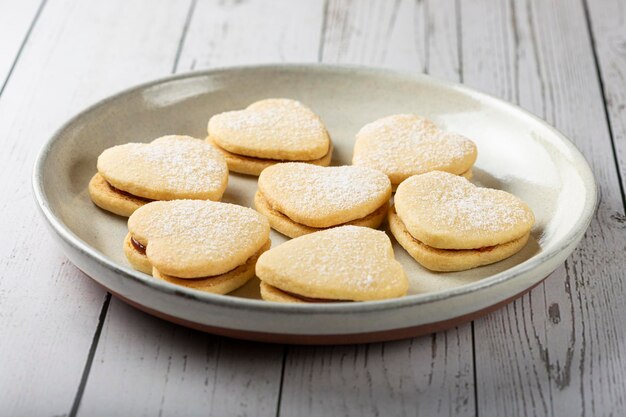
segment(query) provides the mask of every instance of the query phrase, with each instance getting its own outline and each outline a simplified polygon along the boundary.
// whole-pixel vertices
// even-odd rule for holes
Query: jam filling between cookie
[[[183,285],[182,282],[192,282],[196,281],[205,280],[222,277],[229,274],[234,273],[243,273],[246,268],[254,267],[258,258],[265,250],[269,249],[270,240],[268,241],[254,254],[248,258],[246,260],[243,264],[239,265],[232,269],[228,271],[221,274],[210,276],[206,276],[190,278],[182,278],[174,276],[170,276],[161,273],[163,279],[167,281],[174,282]],[[139,242],[136,242],[131,236],[131,242],[136,249],[135,242],[140,246],[143,247]],[[238,272],[236,271],[241,270]]]
[[[482,247],[473,249],[449,249],[435,248],[428,245],[427,245],[414,237],[407,231],[405,231],[410,238],[417,243],[427,247],[429,248],[448,251],[455,252],[471,251],[484,252],[488,252],[496,248],[498,245]]]
[[[169,276],[161,273],[163,279],[171,281],[174,280],[179,283],[186,282],[190,282],[208,280],[221,277],[225,275],[230,274],[234,272],[239,269],[246,267],[250,259],[254,258],[256,255],[252,256],[254,257],[249,258],[242,264],[228,271],[221,274],[210,276],[205,276],[190,278],[182,278],[174,276]]]
[[[298,294],[287,291],[282,289],[277,289],[280,291],[292,297],[297,298],[303,301],[311,303],[324,303],[347,302],[354,302],[351,300],[342,300],[330,299],[316,298],[308,297]]]
[[[234,153],[224,148],[219,145],[213,140],[209,139],[213,145],[225,154],[239,157],[255,161],[273,163],[297,162],[308,163],[319,160],[325,158],[332,149],[332,143],[329,144],[327,151],[322,157],[311,160],[293,160],[281,159],[263,158]]]
[[[337,227],[348,225],[358,221],[363,221],[368,218],[375,215],[382,209],[387,209],[388,205],[388,202],[385,203],[372,212],[361,218],[355,219],[350,221],[335,225],[326,227],[315,227],[304,225],[303,226],[309,227],[316,230],[324,230],[332,228]],[[260,193],[269,208],[273,211],[293,222],[297,224],[302,224],[292,219],[284,213],[272,206],[262,193]]]
[[[132,245],[136,251],[143,255],[147,254],[146,253],[146,247],[140,243],[132,237],[130,239]]]
[[[435,248],[431,246],[427,245],[421,241],[417,239],[412,235],[410,233],[406,228],[402,220],[398,218],[404,227],[405,228],[404,232],[414,241],[419,244],[429,248],[435,249],[455,252],[470,251],[484,252],[488,252],[496,248],[498,245],[489,246],[471,249],[449,249]],[[397,214],[394,206],[393,212]]]
[[[126,197],[143,201],[147,203],[154,201],[156,201],[150,199],[138,196],[135,195],[119,189],[110,184],[109,182],[105,180],[106,183],[112,191],[125,197]]]

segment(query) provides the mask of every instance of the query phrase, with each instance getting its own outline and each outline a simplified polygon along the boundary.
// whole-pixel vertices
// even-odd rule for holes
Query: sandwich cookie
[[[223,294],[230,292],[241,286],[254,276],[254,267],[259,256],[270,247],[269,233],[270,229],[267,219],[252,209],[232,204],[199,200],[176,200],[152,202],[141,207],[132,214],[128,221],[129,232],[124,242],[124,252],[133,268],[172,283],[208,292]]]
[[[458,134],[442,131],[433,122],[418,115],[406,114],[387,116],[366,125],[357,133],[352,161],[354,165],[367,166],[380,170],[388,175],[394,187],[410,176],[437,170],[444,171],[471,179],[472,175],[471,169],[477,157],[477,148],[472,141]]]
[[[212,147],[201,140],[186,136],[171,135],[159,138],[150,143],[130,143],[113,147],[106,150],[98,157],[97,166],[98,172],[89,182],[89,191],[92,201],[98,206],[106,210],[122,216],[130,216],[135,210],[151,201],[181,199],[220,200],[226,188],[228,180],[228,167],[222,155]]]
[[[259,175],[263,169],[278,162],[291,161],[299,161],[328,167],[332,156],[332,144],[326,128],[320,118],[307,107],[297,101],[288,99],[266,99],[254,103],[243,110],[227,112],[215,115],[209,119],[207,142],[216,147],[225,158],[231,171],[251,175]]]
[[[377,228],[385,218],[391,193],[391,185],[389,179],[381,172],[370,168],[353,166],[327,167],[320,167],[304,163],[281,163],[269,167],[262,172],[258,181],[258,190],[255,196],[255,208],[268,218],[272,228],[285,235],[293,238],[324,229],[347,224]]]
[[[513,255],[525,246],[535,220],[532,210],[517,197],[504,191],[477,187],[464,178],[440,171],[434,171],[426,174],[413,176],[399,185],[394,198],[395,204],[390,210],[389,217],[390,230],[398,241],[413,258],[426,268],[435,271],[460,271],[497,262]]]
[[[261,281],[261,295],[264,300],[280,302],[303,303],[380,300],[404,296],[408,289],[408,280],[400,263],[395,260],[390,240],[384,232],[358,226],[342,226],[301,236],[269,250],[260,256],[256,266],[256,273]]]

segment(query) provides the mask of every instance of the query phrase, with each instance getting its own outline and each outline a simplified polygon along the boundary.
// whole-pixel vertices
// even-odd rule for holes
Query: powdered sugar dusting
[[[513,228],[526,226],[530,228],[534,221],[534,217],[532,213],[523,202],[513,195],[503,191],[476,187],[464,178],[442,172],[435,171],[430,173],[410,178],[400,185],[396,194],[396,204],[399,214],[404,222],[409,224],[413,221],[411,211],[416,217],[415,221],[427,223],[436,229],[451,230],[472,233],[489,232],[493,233],[507,231]]]
[[[390,195],[390,183],[387,177],[379,171],[370,168],[353,166],[325,167],[319,167],[303,163],[285,163],[276,165],[266,169],[259,178],[259,188],[266,197],[276,202],[282,212],[288,215],[296,215],[315,218],[325,217],[365,206],[372,210],[378,208]]]
[[[269,225],[266,219],[254,210],[233,204],[196,200],[178,200],[163,202],[153,202],[137,210],[129,219],[129,229],[133,235],[148,243],[148,249],[155,245],[159,245],[159,259],[163,262],[184,265],[188,262],[198,262],[237,259],[237,254],[241,254],[244,260],[258,250],[262,244],[266,242],[269,234]]]
[[[435,133],[439,131],[438,127],[431,121],[421,116],[409,114],[401,114],[385,117],[377,120],[366,125],[359,131],[359,135],[370,135],[393,136],[399,139],[411,139],[422,136],[429,133]]]
[[[384,232],[356,226],[342,226],[304,236],[287,242],[263,255],[259,262],[268,265],[282,276],[288,276],[290,280],[300,283],[312,289],[312,294],[324,297],[324,293],[334,293],[337,297],[345,296],[347,300],[359,294],[376,293],[386,294],[394,292],[396,297],[406,290],[406,279],[401,266],[394,258],[390,240]],[[311,294],[301,294],[307,296]]]
[[[460,173],[470,168],[473,161],[471,157],[475,152],[475,146],[472,141],[460,135],[442,131],[432,122],[417,115],[397,115],[380,119],[365,126],[358,132],[353,161],[355,165],[369,166],[380,170],[388,174],[401,173],[408,175],[412,175],[439,169],[444,170],[450,166],[469,161],[456,173]]]
[[[209,123],[209,135],[219,138],[220,142],[235,140],[241,145],[263,149],[273,146],[278,146],[281,150],[296,151],[318,146],[320,141],[327,142],[328,136],[325,127],[320,118],[309,109],[297,101],[285,99],[268,99],[253,104],[244,110],[227,112],[213,116]]]
[[[208,144],[203,141],[189,137],[181,136],[166,136],[155,140],[151,144],[131,143],[108,149],[101,156],[98,161],[98,169],[105,172],[107,178],[117,179],[122,181],[142,184],[146,183],[149,187],[162,191],[182,194],[210,192],[222,188],[228,171],[225,161],[221,154]]]
[[[366,241],[359,239],[359,234],[355,234],[350,230],[343,230],[328,236],[323,236],[317,240],[317,244],[325,250],[321,253],[310,251],[302,251],[298,253],[290,253],[284,261],[296,263],[302,268],[313,273],[308,277],[307,281],[310,285],[323,284],[331,276],[361,290],[373,289],[378,283],[376,277],[383,275],[388,269],[386,264],[379,261],[387,257],[381,245],[372,246],[371,241]]]

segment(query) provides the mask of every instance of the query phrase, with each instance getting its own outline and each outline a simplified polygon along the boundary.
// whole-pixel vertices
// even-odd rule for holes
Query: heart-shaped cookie
[[[424,244],[434,248],[447,249],[473,249],[489,247],[510,242],[528,234],[534,222],[534,215],[528,206],[517,197],[504,191],[477,187],[464,178],[440,171],[434,171],[429,173],[411,177],[399,185],[394,198],[396,213],[410,234]]]
[[[227,112],[215,115],[208,122],[208,134],[211,141],[221,148],[233,154],[250,157],[284,161],[311,161],[321,159],[329,153],[330,145],[330,139],[326,129],[320,118],[308,108],[298,101],[287,99],[266,99],[252,104],[243,110]]]
[[[475,249],[440,249],[429,246],[421,242],[410,234],[392,206],[389,212],[389,228],[400,245],[419,263],[426,268],[435,271],[460,271],[494,263],[509,257],[520,251],[526,244],[531,234],[528,233],[512,241],[492,246]]]
[[[183,279],[189,278],[212,277],[227,273],[244,264],[260,250],[269,241],[269,225],[267,219],[252,209],[232,204],[199,200],[156,201],[145,205],[133,213],[128,222],[129,238],[139,253],[144,252],[148,262],[160,274]],[[135,265],[133,256],[128,256],[129,261]],[[132,249],[125,245],[125,251]]]
[[[408,114],[402,114],[382,118],[366,125],[357,133],[353,156],[353,165],[366,166],[380,170],[388,175],[393,185],[397,185],[410,176],[436,170],[444,171],[459,175],[470,176],[469,172],[477,157],[477,150],[475,144],[470,140],[460,135],[442,131],[432,122],[420,116]]]
[[[165,136],[148,143],[130,143],[113,147],[106,150],[99,156],[97,166],[99,174],[111,185],[115,188],[135,196],[153,200],[194,199],[220,200],[228,182],[228,169],[225,161],[220,153],[204,141],[186,136]]]
[[[259,259],[256,266],[256,274],[262,281],[262,294],[268,301],[287,301],[294,298],[297,302],[338,300],[345,301],[360,301],[392,298],[403,296],[408,291],[408,281],[402,266],[395,259],[390,240],[385,233],[368,228],[352,226],[342,226],[310,234],[291,240],[264,253]]]
[[[242,174],[258,176],[266,168],[281,162],[283,161],[271,159],[265,159],[245,156],[232,153],[218,146],[211,138],[207,136],[206,141],[217,149],[224,157],[228,165],[230,171]],[[331,141],[328,153],[321,158],[313,160],[306,161],[306,163],[322,166],[328,166],[330,163],[332,158],[333,146]]]
[[[282,163],[267,168],[261,173],[258,183],[260,197],[264,199],[270,209],[280,213],[292,221],[313,228],[324,228],[334,226],[364,218],[378,210],[384,205],[386,209],[391,193],[391,186],[388,178],[381,172],[370,168],[354,166],[322,167],[304,163]],[[257,204],[257,209],[264,213],[266,206]],[[270,215],[270,222],[274,225]]]

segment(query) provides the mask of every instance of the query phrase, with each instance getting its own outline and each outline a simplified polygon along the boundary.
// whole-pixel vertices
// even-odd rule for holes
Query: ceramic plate
[[[93,279],[124,300],[147,312],[194,328],[240,338],[291,343],[348,343],[395,339],[431,332],[470,320],[522,295],[558,267],[574,249],[588,226],[596,205],[596,188],[590,168],[578,150],[558,131],[518,107],[465,87],[424,76],[352,67],[308,65],[280,65],[231,68],[185,74],[144,84],[101,101],[72,119],[49,140],[38,157],[33,178],[36,201],[70,260]],[[350,164],[355,133],[366,123],[393,113],[416,113],[432,119],[443,128],[466,135],[477,143],[479,156],[473,172],[475,184],[505,190],[522,198],[534,210],[536,221],[529,244],[515,256],[492,265],[458,273],[433,273],[422,268],[394,241],[395,256],[403,264],[411,283],[408,297],[377,302],[288,305],[260,301],[256,278],[231,296],[212,295],[169,284],[131,269],[122,252],[127,220],[98,209],[88,198],[87,183],[96,170],[96,157],[107,147],[128,142],[146,142],[165,134],[183,134],[204,138],[209,117],[219,112],[240,109],[257,100],[272,97],[300,99],[323,118],[335,145],[332,165]],[[251,206],[257,178],[232,174],[223,201]],[[285,237],[272,231],[273,246],[284,243]]]

